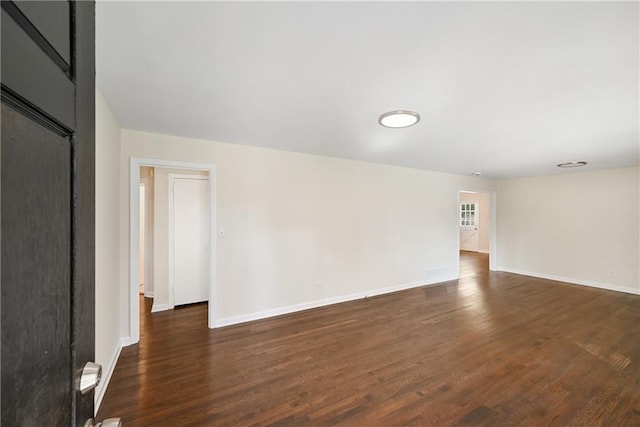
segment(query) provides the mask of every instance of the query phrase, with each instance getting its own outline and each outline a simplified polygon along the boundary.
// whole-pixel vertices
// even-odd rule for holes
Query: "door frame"
[[[168,212],[168,243],[169,253],[168,272],[169,294],[168,299],[169,309],[173,309],[175,306],[175,299],[174,278],[173,276],[175,268],[174,261],[175,246],[174,237],[174,210],[175,204],[173,198],[174,195],[173,186],[175,179],[187,179],[206,180],[210,186],[209,177],[204,175],[192,175],[180,173],[169,173],[168,176]]]
[[[496,191],[478,189],[458,188],[456,196],[456,213],[455,217],[456,225],[456,245],[457,249],[456,256],[456,271],[459,278],[460,264],[460,231],[459,216],[461,200],[460,196],[461,192],[489,194],[489,221],[490,225],[489,238],[489,267],[490,271],[497,271],[497,216],[496,202],[497,196]]]
[[[215,165],[209,164],[145,158],[130,157],[129,192],[130,197],[129,204],[129,292],[128,299],[129,310],[128,314],[129,338],[124,345],[130,345],[139,342],[140,336],[140,324],[139,320],[140,312],[139,296],[138,292],[139,286],[138,282],[139,276],[138,266],[139,248],[139,203],[140,195],[139,190],[140,174],[140,166],[180,169],[188,169],[208,172],[209,181],[209,214],[210,222],[209,245],[210,250],[209,267],[209,292],[208,315],[208,327],[212,329],[215,327],[215,294],[216,250],[215,246],[216,214],[216,201],[215,196],[216,170]]]

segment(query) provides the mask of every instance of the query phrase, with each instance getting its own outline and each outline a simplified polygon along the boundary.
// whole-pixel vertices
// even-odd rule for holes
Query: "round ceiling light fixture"
[[[572,162],[568,162],[557,164],[557,167],[562,168],[570,168],[581,167],[587,165],[587,162],[585,161],[576,161]]]
[[[394,111],[390,111],[383,114],[379,117],[379,121],[380,125],[390,128],[403,128],[411,126],[416,124],[419,122],[420,118],[419,114],[413,111],[405,110],[396,110]]]

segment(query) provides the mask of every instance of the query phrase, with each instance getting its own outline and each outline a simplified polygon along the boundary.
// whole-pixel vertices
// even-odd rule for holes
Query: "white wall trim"
[[[139,187],[140,175],[139,171],[141,166],[160,167],[178,169],[187,169],[204,171],[208,172],[210,197],[209,204],[211,224],[210,229],[210,256],[208,320],[208,328],[214,328],[215,310],[215,276],[216,268],[215,259],[216,247],[215,233],[216,227],[215,194],[216,180],[215,165],[209,164],[130,157],[129,186],[129,305],[128,320],[129,328],[129,340],[131,344],[139,342],[139,320],[140,310],[139,303],[138,262],[139,240],[139,207]]]
[[[173,308],[174,307],[170,304],[169,303],[159,304],[154,303],[152,306],[151,314],[152,313],[163,311],[165,311]]]
[[[130,337],[125,337],[121,338],[121,343],[123,347],[126,347],[137,343],[138,341],[139,340],[134,340]]]
[[[100,406],[105,394],[112,375],[114,371],[122,349],[126,345],[127,338],[121,338],[118,343],[107,366],[103,366],[101,381],[95,390],[94,397],[94,416],[97,415]]]
[[[436,282],[421,281],[360,292],[342,296],[334,297],[288,306],[256,312],[238,316],[233,316],[216,320],[216,326],[220,327],[233,325],[272,317],[324,306],[356,300],[365,298],[399,291],[423,286],[427,286],[441,284],[445,282],[458,279],[457,275],[440,279]]]
[[[627,287],[613,285],[604,283],[572,278],[528,271],[506,267],[498,267],[499,271],[533,277],[557,281],[565,283],[597,288],[614,291],[640,295],[640,289],[636,289]]]
[[[487,250],[478,250],[477,252],[480,253],[487,254],[491,253]]]
[[[154,298],[154,291],[145,291],[144,294],[145,297],[150,298]]]

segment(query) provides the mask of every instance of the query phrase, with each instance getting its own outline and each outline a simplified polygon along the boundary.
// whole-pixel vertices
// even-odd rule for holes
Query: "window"
[[[460,204],[460,227],[476,227],[478,222],[477,217],[477,202],[464,202]]]

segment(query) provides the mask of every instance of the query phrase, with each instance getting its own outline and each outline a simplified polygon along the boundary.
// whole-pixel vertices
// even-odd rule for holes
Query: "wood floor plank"
[[[203,305],[150,314],[150,300],[142,298],[141,343],[123,349],[97,418],[120,416],[126,426],[175,426],[424,425],[541,425],[550,426],[589,425],[640,426],[640,297],[620,293],[488,270],[488,255],[461,252],[461,279],[214,330],[207,329],[207,307]]]

